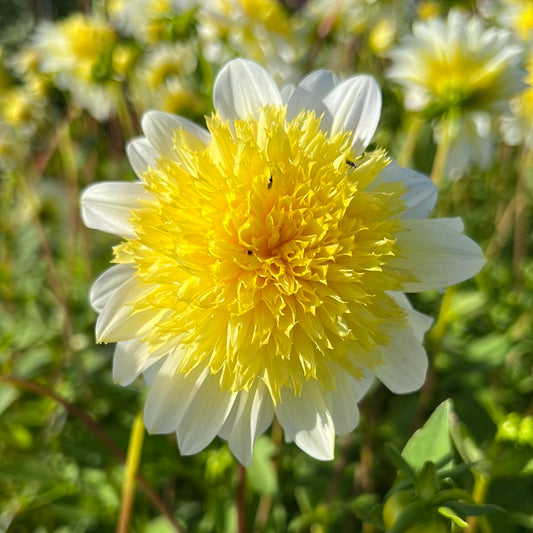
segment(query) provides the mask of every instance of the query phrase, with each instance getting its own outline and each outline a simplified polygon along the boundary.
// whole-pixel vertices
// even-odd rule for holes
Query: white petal
[[[408,327],[407,328],[399,329],[391,333],[392,337],[388,345],[379,347],[379,350],[383,361],[382,365],[374,368],[373,371],[377,378],[381,380],[392,392],[399,394],[409,393],[419,389],[423,384],[426,377],[428,362],[426,353],[422,345],[415,335],[412,329]]]
[[[176,158],[176,152],[174,148],[174,139],[176,131],[182,129],[191,134],[196,141],[201,145],[207,145],[210,141],[210,135],[208,131],[189,120],[179,116],[168,113],[157,111],[149,111],[143,116],[141,124],[143,131],[151,146],[162,156],[172,159]]]
[[[248,391],[240,391],[232,409],[218,435],[227,440],[230,449],[236,458],[246,467],[251,463],[254,444],[257,437],[265,431],[272,422],[273,414],[273,404],[265,385],[259,382]]]
[[[176,431],[179,449],[183,455],[191,455],[197,453],[207,446],[219,432],[229,413],[237,395],[228,390],[221,390],[218,376],[207,374],[202,381],[198,380],[197,385],[192,393],[192,397],[186,409],[183,409],[183,414]]]
[[[89,295],[90,304],[97,312],[101,312],[116,290],[125,282],[135,275],[135,271],[132,264],[118,264],[108,269],[98,276],[91,287]]]
[[[405,292],[414,292],[423,290],[438,289],[461,282],[477,274],[485,262],[482,251],[477,244],[458,230],[462,225],[461,220],[440,218],[427,220],[415,219],[404,220],[404,225],[407,231],[403,231],[397,234],[397,241],[401,248],[402,257],[395,258],[390,262],[391,266],[410,269],[419,281],[404,283]]]
[[[336,391],[329,391],[324,394],[324,399],[333,420],[336,434],[342,435],[350,433],[357,425],[359,421],[359,412],[357,403],[366,392],[372,383],[373,377],[371,373],[367,371],[364,378],[358,381],[340,369],[336,377]]]
[[[122,386],[126,386],[132,383],[140,374],[166,354],[168,350],[165,346],[156,351],[152,352],[148,346],[137,338],[125,341],[121,341],[116,344],[113,360],[113,380]]]
[[[334,455],[334,445],[335,429],[331,415],[326,405],[320,387],[313,381],[309,381],[304,386],[300,397],[295,396],[291,390],[283,388],[281,392],[281,398],[274,408],[276,416],[284,430],[288,439],[295,442],[301,449],[309,455],[319,460],[332,460]]]
[[[224,120],[229,119],[230,121],[251,116],[258,118],[258,112],[260,108],[268,104],[281,105],[282,101],[280,93],[275,83],[269,74],[261,67],[252,61],[241,59],[236,59],[227,63],[218,74],[213,87],[213,98],[214,106]]]
[[[187,377],[181,373],[176,373],[180,360],[180,356],[169,356],[163,362],[151,384],[144,407],[144,423],[149,433],[156,434],[170,433],[176,430],[186,408],[193,397],[193,391],[204,378],[207,372],[195,368]]]
[[[144,381],[147,386],[151,386],[156,377],[163,365],[167,358],[161,358],[157,360],[152,364],[148,365],[143,371],[143,377]]]
[[[396,292],[388,292],[389,295],[395,300],[397,304],[407,312],[407,324],[412,330],[415,337],[419,342],[423,341],[425,333],[429,330],[433,322],[433,318],[429,316],[419,312],[413,308],[409,300],[405,294]]]
[[[405,218],[427,218],[431,212],[436,202],[438,194],[438,190],[429,177],[408,168],[399,167],[396,163],[391,162],[377,177],[372,183],[373,187],[381,183],[391,183],[401,181],[407,188],[407,192],[402,196],[408,209],[401,215]]]
[[[130,221],[132,211],[141,207],[141,200],[147,200],[152,197],[145,190],[142,182],[101,182],[89,186],[82,192],[80,202],[82,220],[87,227],[129,238],[135,237],[135,233]]]
[[[127,341],[121,341],[116,344],[113,359],[113,378],[114,382],[124,386],[131,384],[137,377],[141,373],[140,369],[144,360],[149,357],[149,349],[144,343],[136,339],[132,339]]]
[[[131,307],[132,303],[146,296],[153,288],[147,285],[141,285],[137,279],[133,277],[121,285],[113,294],[98,317],[95,328],[97,342],[116,342],[140,337],[152,328],[169,311],[163,310],[157,312],[152,310],[138,311],[133,313]]]
[[[126,152],[130,163],[134,171],[140,179],[143,175],[150,167],[155,168],[159,155],[149,142],[145,137],[138,137],[128,142],[126,146]]]
[[[351,77],[339,85],[323,100],[332,116],[333,120],[330,130],[332,134],[344,131],[353,132],[352,147],[357,155],[363,152],[372,138],[379,122],[381,110],[381,93],[378,84],[371,76],[365,75]]]
[[[290,120],[296,116],[302,109],[315,110],[317,117],[329,112],[323,101],[326,96],[340,83],[335,74],[327,70],[318,70],[311,73],[304,78],[302,80],[294,90],[287,103],[287,119]]]
[[[283,104],[286,104],[289,100],[295,89],[294,85],[289,84],[284,86],[280,89],[280,93],[282,100]]]

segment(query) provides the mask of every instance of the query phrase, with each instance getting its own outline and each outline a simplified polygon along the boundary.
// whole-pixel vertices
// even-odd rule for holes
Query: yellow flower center
[[[523,2],[518,8],[516,13],[513,19],[513,26],[522,39],[527,42],[530,38],[533,31],[533,6],[528,2]]]
[[[320,121],[313,112],[302,112],[289,122],[282,107],[276,106],[262,108],[258,119],[251,117],[228,124],[216,114],[206,120],[213,139],[206,147],[184,130],[175,131],[176,160],[163,158],[143,176],[146,188],[154,197],[133,213],[132,220],[137,236],[115,248],[116,262],[136,263],[136,275],[147,291],[131,304],[133,312],[151,310],[160,317],[143,339],[154,350],[166,345],[179,345],[179,372],[187,373],[199,365],[219,376],[221,389],[248,390],[256,378],[264,381],[276,402],[284,385],[298,394],[307,380],[317,379],[325,389],[334,388],[334,377],[340,366],[357,378],[362,376],[360,365],[371,367],[380,363],[369,355],[374,346],[389,342],[383,325],[404,323],[404,313],[385,291],[399,290],[410,274],[388,267],[389,260],[402,253],[394,235],[402,230],[403,186],[399,184],[371,184],[389,161],[381,150],[353,159],[348,134],[328,135],[320,129]]]
[[[267,30],[282,34],[287,34],[289,29],[288,26],[288,17],[278,2],[273,0],[239,0],[239,2],[246,14],[251,20],[263,22]]]
[[[63,29],[72,48],[72,52],[79,60],[84,61],[91,65],[99,59],[102,52],[110,49],[116,40],[116,37],[112,27],[103,22],[91,20],[79,14],[70,17],[63,22]]]

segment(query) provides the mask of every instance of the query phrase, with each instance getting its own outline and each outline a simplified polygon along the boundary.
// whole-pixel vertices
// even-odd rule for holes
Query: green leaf
[[[385,443],[385,450],[391,461],[395,467],[398,471],[404,473],[414,486],[416,484],[416,474],[412,467],[405,460],[402,456],[397,448],[391,443]]]
[[[369,493],[365,493],[356,497],[349,506],[353,512],[361,521],[369,523],[377,527],[381,525],[383,505],[384,504],[378,503],[378,498],[376,494]]]
[[[446,507],[450,508],[459,515],[464,516],[478,516],[494,512],[501,512],[505,510],[501,507],[493,504],[468,504],[460,502],[453,501],[446,502]]]
[[[247,469],[247,480],[250,486],[256,493],[263,494],[274,495],[278,490],[277,476],[276,471],[272,463],[271,458],[275,450],[275,446],[269,438],[265,436],[261,436],[257,440],[255,444],[253,456],[251,464]]]
[[[0,415],[17,399],[19,398],[20,394],[18,390],[14,386],[7,384],[0,384]]]
[[[464,528],[468,526],[467,522],[463,520],[460,516],[458,516],[454,510],[448,507],[443,506],[438,508],[439,514],[450,520],[459,527]]]
[[[158,517],[153,519],[147,523],[144,529],[145,533],[175,533],[175,529],[173,525],[164,517]]]
[[[479,471],[483,470],[482,462],[485,458],[483,451],[478,447],[465,425],[456,420],[450,425],[450,433],[453,441],[463,461],[470,463],[474,463],[473,470]]]
[[[473,340],[468,346],[465,355],[469,361],[481,363],[485,366],[498,366],[502,364],[509,351],[512,343],[507,334],[492,333],[480,338]]]
[[[387,533],[402,533],[419,520],[421,515],[426,509],[424,502],[418,500],[408,505],[395,522],[394,525]]]
[[[405,446],[402,452],[403,458],[416,470],[421,469],[426,461],[431,461],[434,463],[439,463],[452,453],[451,443],[449,435],[450,431],[449,423],[452,410],[452,402],[449,398],[439,405],[432,414],[423,427],[416,431]]]

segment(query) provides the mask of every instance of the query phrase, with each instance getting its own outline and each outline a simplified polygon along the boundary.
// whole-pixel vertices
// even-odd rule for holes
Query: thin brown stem
[[[238,481],[236,499],[237,514],[238,524],[238,533],[246,533],[245,508],[245,489],[246,473],[246,469],[243,465],[239,463],[238,468]]]
[[[83,423],[91,433],[96,436],[120,463],[125,464],[126,458],[123,452],[120,448],[105,432],[98,423],[91,418],[87,413],[52,390],[45,386],[33,381],[22,379],[12,376],[0,376],[0,382],[8,383],[23,388],[33,391],[40,395],[49,397],[61,404],[67,411]],[[186,533],[176,521],[172,513],[160,499],[155,491],[144,477],[139,473],[137,473],[137,482],[148,498],[157,510],[163,514],[178,533]]]

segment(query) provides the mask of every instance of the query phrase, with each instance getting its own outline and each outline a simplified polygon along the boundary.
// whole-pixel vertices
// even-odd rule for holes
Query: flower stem
[[[238,533],[246,533],[245,512],[245,491],[246,469],[243,465],[239,463],[238,468],[238,482],[236,498],[237,515],[238,523]]]
[[[410,116],[406,131],[404,135],[404,142],[396,158],[399,166],[406,167],[411,165],[413,155],[421,128],[423,124],[423,121],[419,114]]]
[[[485,473],[475,473],[473,478],[475,478],[472,496],[474,500],[477,504],[484,504],[490,480],[490,477]],[[480,530],[484,533],[491,533],[491,529],[485,516],[472,516],[467,519],[468,525],[466,532],[469,533],[476,533],[479,524]]]
[[[121,508],[116,533],[127,533],[129,529],[133,505],[136,481],[136,477],[138,472],[144,437],[144,426],[142,418],[142,413],[139,413],[134,420],[131,431],[126,462],[126,468],[122,496]]]
[[[431,178],[434,184],[438,187],[440,186],[445,171],[446,163],[448,157],[451,144],[451,136],[450,131],[453,126],[453,117],[448,116],[443,119],[441,126],[441,135],[437,145],[437,148],[433,163],[431,174]]]
[[[528,249],[529,221],[529,206],[530,208],[529,196],[526,183],[526,179],[533,165],[533,152],[529,149],[525,149],[521,156],[517,179],[515,197],[514,226],[513,253],[513,272],[515,283],[515,289],[519,290],[523,283],[523,276],[522,269],[524,260],[527,256]]]

